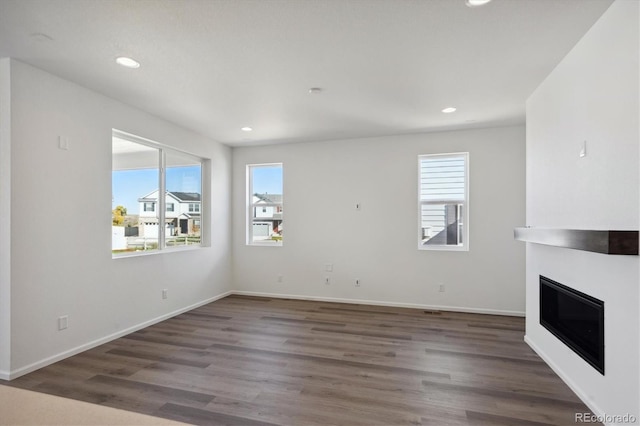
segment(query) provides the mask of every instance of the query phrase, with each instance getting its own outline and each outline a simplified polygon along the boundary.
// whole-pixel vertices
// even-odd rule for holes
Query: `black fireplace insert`
[[[548,330],[602,374],[604,375],[604,302],[600,300],[540,275],[540,324]]]

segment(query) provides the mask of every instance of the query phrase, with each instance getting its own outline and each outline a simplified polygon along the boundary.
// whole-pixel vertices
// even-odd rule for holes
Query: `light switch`
[[[582,158],[586,156],[587,154],[587,142],[588,141],[584,140],[581,145],[580,153],[579,154],[580,158]]]
[[[66,315],[64,316],[60,316],[58,319],[58,330],[62,330],[67,329],[68,325],[68,316]]]

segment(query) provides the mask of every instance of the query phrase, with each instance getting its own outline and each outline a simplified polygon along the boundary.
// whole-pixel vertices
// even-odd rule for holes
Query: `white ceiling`
[[[483,7],[469,8],[460,0],[0,0],[0,57],[13,57],[149,112],[228,145],[306,141],[399,134],[462,128],[499,126],[524,123],[524,101],[609,6],[612,0],[496,0]],[[115,65],[117,56],[131,56],[143,64],[137,71]],[[442,114],[442,107],[457,106],[457,113]],[[325,89],[319,96],[307,93],[312,86]],[[240,130],[243,126],[253,126],[251,134]]]

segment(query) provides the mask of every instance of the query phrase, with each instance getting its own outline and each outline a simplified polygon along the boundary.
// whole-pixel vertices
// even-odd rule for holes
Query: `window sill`
[[[280,242],[255,242],[251,243],[249,243],[245,244],[248,246],[255,247],[282,247],[284,243]]]
[[[449,251],[468,252],[469,250],[468,246],[452,246],[440,245],[426,246],[422,244],[419,244],[418,249],[420,251]]]
[[[202,245],[197,245],[193,245],[183,246],[175,246],[170,248],[166,248],[161,250],[155,250],[126,252],[117,254],[112,254],[112,259],[119,259],[136,257],[151,256],[155,255],[172,253],[188,251],[192,251],[207,248]]]

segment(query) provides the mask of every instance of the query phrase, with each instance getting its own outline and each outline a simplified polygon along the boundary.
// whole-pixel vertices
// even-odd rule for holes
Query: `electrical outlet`
[[[68,328],[68,316],[66,315],[64,316],[60,316],[58,319],[58,330],[63,330]]]
[[[168,289],[163,289],[162,292],[162,299],[167,299],[168,297]]]
[[[283,277],[282,275],[278,275],[277,277],[277,281],[278,283],[282,283],[283,281]]]
[[[357,279],[355,281],[355,285],[356,287],[360,287],[361,285],[361,280]]]
[[[445,292],[445,285],[444,283],[440,283],[438,289],[439,292]]]
[[[332,272],[333,270],[333,264],[328,264],[330,263],[326,264],[325,265],[325,271],[328,272]]]
[[[329,277],[325,277],[325,285],[330,285],[330,279]]]

